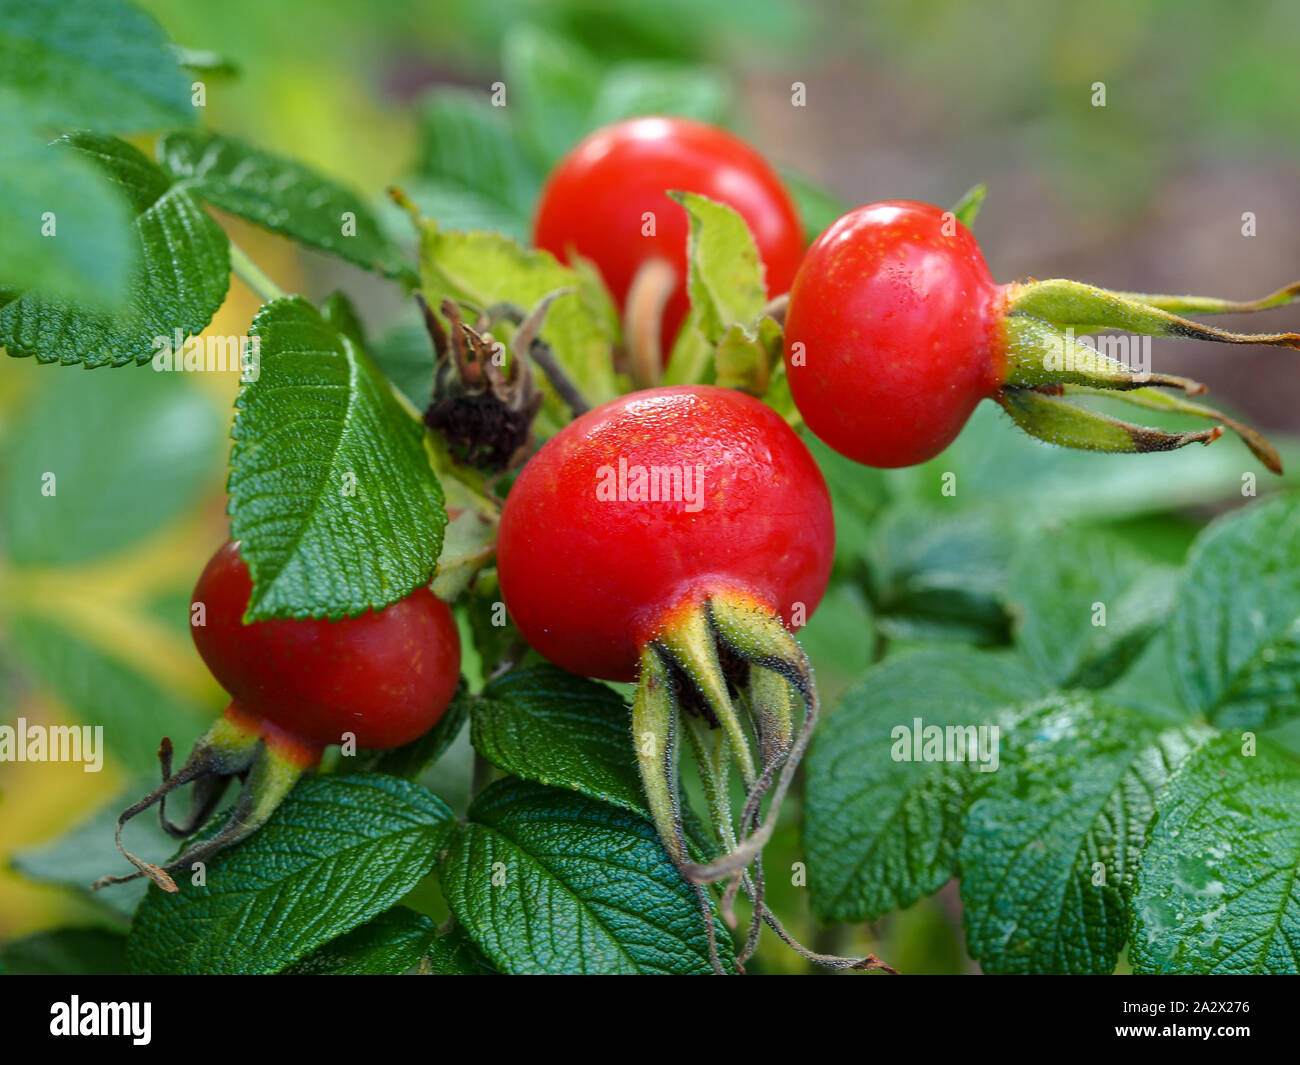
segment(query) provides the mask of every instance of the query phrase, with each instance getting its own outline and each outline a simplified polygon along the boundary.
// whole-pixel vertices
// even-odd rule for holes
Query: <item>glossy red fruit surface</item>
[[[419,737],[437,722],[454,695],[461,666],[458,630],[449,608],[424,587],[381,611],[338,621],[277,619],[244,625],[241,620],[252,592],[251,578],[235,543],[229,541],[208,562],[196,585],[192,601],[204,604],[205,625],[191,625],[195,644],[212,674],[233,699],[236,709],[278,727],[297,739],[322,746],[339,743],[344,732],[354,733],[359,747],[380,749],[398,746]]]
[[[957,435],[980,399],[992,397],[1001,385],[1003,372],[995,338],[1005,299],[1004,289],[993,281],[974,237],[950,212],[912,201],[890,201],[861,206],[841,217],[815,240],[801,263],[790,294],[785,333],[787,373],[793,397],[810,430],[838,452],[869,466],[896,467],[922,462],[941,452]]]
[[[541,195],[534,227],[534,243],[568,262],[571,248],[596,264],[621,310],[638,269],[650,259],[662,258],[676,270],[677,283],[665,309],[662,331],[665,348],[670,348],[689,306],[686,285],[688,218],[684,208],[664,195],[666,189],[698,193],[734,208],[748,223],[765,267],[769,297],[787,292],[805,246],[797,210],[778,175],[752,147],[723,129],[688,119],[644,116],[599,129],[574,148],[550,175]],[[643,236],[646,211],[654,213],[655,235]]]
[[[581,416],[545,444],[524,468],[509,492],[501,520],[498,548],[499,579],[508,610],[528,642],[549,660],[575,673],[613,680],[632,680],[640,651],[674,610],[723,590],[751,597],[789,622],[810,616],[824,593],[832,562],[835,533],[826,482],[806,446],[772,409],[741,392],[710,386],[683,386],[632,393]],[[641,498],[640,484],[652,488],[651,471],[658,470],[659,498]],[[673,492],[672,477],[680,477],[681,491]]]

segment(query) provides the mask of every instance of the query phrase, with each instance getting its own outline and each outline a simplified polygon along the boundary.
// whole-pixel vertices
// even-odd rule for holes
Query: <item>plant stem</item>
[[[234,274],[264,302],[284,297],[286,293],[237,245],[231,240],[229,246],[231,267]]]
[[[535,339],[529,346],[529,353],[541,369],[556,392],[569,408],[575,419],[591,409],[590,405],[556,359],[549,346],[539,339]]]

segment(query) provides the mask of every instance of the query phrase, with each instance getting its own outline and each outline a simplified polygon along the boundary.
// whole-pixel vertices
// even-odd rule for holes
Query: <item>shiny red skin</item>
[[[498,547],[499,582],[509,612],[529,643],[552,662],[575,673],[619,681],[633,680],[640,652],[674,611],[721,592],[744,596],[792,622],[798,603],[810,617],[829,580],[834,544],[833,518],[825,480],[806,446],[772,409],[741,392],[710,386],[682,386],[631,393],[583,415],[546,443],[524,468],[509,492],[501,518]],[[689,511],[690,502],[613,501],[596,497],[604,466],[617,471],[622,458],[629,467],[703,467],[702,509]]]
[[[534,244],[569,262],[571,248],[596,264],[621,310],[638,269],[650,258],[663,258],[675,268],[678,280],[665,309],[661,332],[665,351],[669,350],[689,307],[686,285],[688,218],[684,207],[665,196],[665,189],[698,193],[734,208],[748,223],[765,267],[768,297],[788,292],[805,245],[796,207],[778,175],[753,148],[723,129],[683,118],[642,117],[603,127],[581,142],[558,164],[543,189],[534,226]],[[655,212],[655,236],[642,236],[643,213]]]
[[[381,611],[336,621],[279,619],[242,624],[252,589],[251,578],[234,542],[228,542],[209,560],[196,585],[192,601],[205,604],[206,624],[190,626],[196,647],[212,674],[231,696],[241,716],[267,722],[301,742],[322,747],[341,742],[344,732],[354,733],[358,747],[378,749],[396,747],[420,737],[439,720],[454,695],[460,671],[460,644],[456,624],[449,608],[424,587]]]
[[[787,375],[796,405],[810,430],[841,454],[872,467],[901,467],[925,461],[941,452],[956,437],[980,399],[993,396],[1002,383],[1003,363],[996,337],[1006,293],[993,280],[974,237],[964,225],[939,208],[910,201],[889,201],[858,207],[841,217],[816,239],[803,259],[791,290],[785,331]],[[795,343],[803,343],[804,366],[794,361]]]

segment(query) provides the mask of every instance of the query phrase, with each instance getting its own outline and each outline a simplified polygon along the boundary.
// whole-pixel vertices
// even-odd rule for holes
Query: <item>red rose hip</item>
[[[632,736],[646,799],[661,840],[681,872],[696,885],[706,919],[713,912],[701,884],[731,877],[723,913],[742,884],[754,902],[754,921],[775,921],[763,905],[761,881],[746,872],[762,850],[816,720],[817,700],[807,659],[781,618],[798,627],[815,610],[829,580],[834,544],[832,512],[825,482],[808,449],[773,410],[743,393],[711,386],[687,386],[632,393],[581,416],[545,444],[523,469],[508,494],[500,524],[498,568],[502,592],[512,617],[532,646],[566,670],[609,679],[638,681],[631,714]],[[692,862],[683,832],[676,762],[683,732],[689,738],[710,795],[710,816],[727,853],[707,866]],[[738,764],[747,792],[744,811],[732,823],[725,779],[728,757]],[[773,794],[761,826],[761,802],[770,788]],[[797,705],[805,710],[797,736],[794,725]]]
[[[103,877],[96,888],[146,875],[170,893],[179,890],[170,875],[250,835],[267,820],[304,772],[319,762],[325,746],[354,741],[359,748],[389,748],[411,742],[439,721],[457,690],[461,646],[451,610],[423,586],[385,609],[339,620],[281,619],[244,623],[253,584],[236,542],[221,547],[200,574],[191,605],[191,632],[202,659],[233,700],[221,718],[200,738],[182,768],[171,773],[172,745],[164,738],[160,752],[164,779],[160,787],[123,812],[118,821],[117,845],[139,871],[131,875]],[[227,821],[213,836],[191,846],[164,867],[144,861],[127,852],[120,841],[123,824],[142,811],[158,804],[164,828],[178,838],[187,838],[206,823],[234,777],[244,784]],[[165,802],[172,790],[190,783],[195,784],[190,813],[180,824],[168,821]]]
[[[769,297],[787,292],[805,245],[796,207],[779,176],[751,146],[723,129],[685,118],[641,117],[599,129],[575,147],[554,169],[542,192],[534,224],[534,243],[568,262],[574,252],[595,263],[626,319],[625,339],[634,348],[654,333],[665,360],[690,305],[686,290],[689,221],[685,209],[665,194],[669,190],[697,193],[735,209],[751,229],[764,267]]]

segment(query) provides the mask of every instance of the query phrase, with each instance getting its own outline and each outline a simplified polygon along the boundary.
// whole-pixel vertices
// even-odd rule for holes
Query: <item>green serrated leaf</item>
[[[166,35],[153,17],[124,0],[60,0],[56,3],[34,3],[29,0],[0,0],[0,86],[22,95],[28,115],[56,132],[87,126],[105,132],[131,132],[192,125],[197,115],[190,99],[190,85],[169,48]]]
[[[441,547],[446,518],[441,489],[423,453],[423,426],[403,410],[363,350],[300,297],[288,297],[264,305],[251,327],[259,342],[260,375],[242,386],[237,402],[229,484],[232,533],[253,576],[254,588],[247,615],[249,621],[275,617],[350,617],[396,602],[430,580]]]
[[[430,975],[493,975],[496,971],[482,955],[462,928],[456,926],[438,937],[427,952],[423,965],[423,971]]]
[[[738,323],[748,327],[755,323],[766,303],[764,269],[752,235],[742,217],[732,208],[695,193],[674,191],[668,194],[685,208],[690,220],[688,288],[692,309],[698,312],[698,326],[706,339],[715,345],[722,341],[729,328]]]
[[[1058,697],[1015,728],[1003,743],[1003,766],[988,782],[969,809],[959,855],[968,950],[990,973],[1111,973],[1114,969],[1130,927],[1127,902],[1155,806],[1155,797],[1171,772],[1208,732],[1195,726],[1167,729],[1085,696]]]
[[[120,976],[126,973],[125,947],[126,936],[122,933],[100,928],[61,928],[35,934],[0,945],[0,970],[9,975],[69,976],[102,975]]]
[[[320,947],[285,970],[287,975],[401,975],[413,969],[433,944],[436,936],[436,927],[429,918],[399,905],[387,911],[350,932]]]
[[[893,757],[900,730],[910,734],[918,717],[924,726],[975,726],[998,723],[1043,692],[1013,657],[955,648],[915,651],[892,657],[869,671],[821,726],[810,753],[807,771],[805,842],[813,909],[824,922],[862,921],[901,908],[938,889],[955,873],[967,794],[982,774],[974,761],[896,761]]]
[[[59,139],[54,150],[71,152],[92,163],[124,195],[134,215],[135,260],[126,283],[126,310],[114,316],[38,294],[0,288],[0,342],[13,357],[33,356],[42,363],[80,364],[90,367],[148,362],[174,342],[177,332],[184,339],[202,332],[224,300],[230,283],[229,242],[220,227],[184,188],[175,186],[147,158],[129,144],[105,134],[78,132]]]
[[[1048,528],[1031,533],[1009,577],[1008,593],[1017,617],[1016,641],[1027,661],[1052,686],[1102,688],[1120,676],[1139,656],[1170,612],[1177,572],[1132,550],[1116,537],[1096,528]]]
[[[157,154],[159,162],[181,187],[209,203],[304,244],[335,255],[356,266],[392,277],[414,280],[415,272],[400,250],[388,241],[364,197],[299,163],[227,136],[194,132],[167,133],[158,143]]]
[[[1257,753],[1246,754],[1242,735],[1233,733],[1212,740],[1182,765],[1157,800],[1157,817],[1143,857],[1132,902],[1133,927],[1129,958],[1136,973],[1300,974],[1300,762],[1266,741],[1259,743]]]
[[[368,352],[368,341],[359,316],[352,302],[343,292],[334,291],[320,305],[320,316],[341,335],[349,341],[359,350]]]
[[[1119,679],[1105,689],[1106,700],[1115,705],[1131,707],[1148,716],[1161,717],[1172,722],[1186,721],[1188,714],[1176,691],[1176,680],[1169,666],[1170,628],[1166,625],[1147,644],[1143,651]]]
[[[179,893],[167,894],[152,885],[136,916],[128,946],[128,962],[134,972],[160,974],[275,973],[392,906],[429,872],[453,822],[451,812],[438,797],[408,782],[374,773],[354,776],[326,776],[303,780],[260,830],[245,841],[208,859],[205,884],[197,887],[185,876],[178,877]]]
[[[1169,661],[1184,705],[1224,728],[1262,728],[1278,724],[1295,715],[1300,704],[1300,499],[1293,496],[1254,504],[1211,524],[1198,538],[1190,553],[1170,621]]]
[[[611,688],[546,665],[513,671],[489,683],[472,705],[471,739],[479,753],[507,773],[542,784],[569,789],[643,815],[646,808],[632,746],[629,708]]]
[[[473,802],[470,822],[457,834],[440,869],[444,893],[459,922],[487,959],[508,973],[639,974],[703,974],[711,971],[704,923],[694,893],[678,873],[646,819],[578,794],[509,778],[492,785]]]

